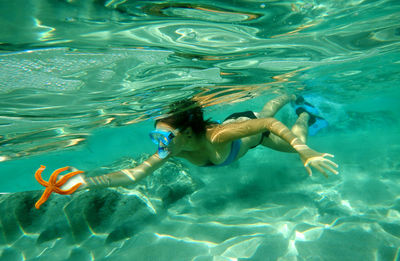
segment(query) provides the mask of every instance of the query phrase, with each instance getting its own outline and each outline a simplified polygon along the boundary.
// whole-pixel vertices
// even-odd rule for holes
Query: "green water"
[[[263,260],[341,260],[400,260],[400,144],[399,140],[400,94],[400,2],[396,1],[164,1],[23,1],[0,1],[0,193],[0,260],[191,260],[196,261]],[[307,142],[313,149],[334,154],[341,174],[326,179],[317,173],[309,178],[297,155],[281,153],[264,148],[253,149],[237,163],[221,168],[200,168],[182,160],[174,160],[138,185],[126,190],[108,190],[84,193],[72,196],[53,196],[48,206],[38,212],[32,207],[42,188],[32,176],[41,163],[47,166],[45,178],[56,168],[71,164],[89,175],[98,175],[128,167],[156,150],[147,135],[153,128],[153,119],[165,113],[171,102],[194,96],[202,100],[206,116],[220,121],[231,113],[246,110],[259,111],[267,101],[282,93],[294,93],[306,95],[330,125]],[[285,123],[292,124],[296,116],[289,105],[277,117]]]

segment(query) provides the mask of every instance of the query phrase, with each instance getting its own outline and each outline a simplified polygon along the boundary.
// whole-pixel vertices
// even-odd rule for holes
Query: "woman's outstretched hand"
[[[334,155],[326,153],[320,153],[311,149],[307,147],[307,148],[303,149],[299,151],[300,157],[307,171],[310,176],[312,175],[312,171],[310,167],[312,167],[316,169],[320,172],[326,177],[328,177],[328,175],[327,171],[331,172],[336,175],[338,174],[337,167],[338,169],[338,165],[334,162],[326,158],[327,157],[334,157]]]

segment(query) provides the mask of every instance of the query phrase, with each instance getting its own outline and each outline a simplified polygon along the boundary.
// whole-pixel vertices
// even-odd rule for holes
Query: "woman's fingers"
[[[333,168],[326,163],[324,162],[321,163],[321,164],[324,168],[333,173],[336,175],[338,174],[338,171]]]
[[[327,153],[323,153],[322,157],[326,157],[325,156],[334,158],[334,155]]]
[[[314,167],[326,177],[328,177],[328,175],[324,169],[318,164],[314,164],[313,167]]]
[[[78,171],[78,169],[74,167],[71,167],[70,165],[69,170],[73,172]]]
[[[324,157],[334,157],[334,155],[327,153],[323,153],[325,154],[320,154],[320,156],[312,157],[308,158],[305,162],[304,165],[310,177],[311,175],[312,177],[312,171],[310,167],[311,166],[316,169],[320,172],[326,177],[328,177],[328,175],[327,171],[334,173],[336,175],[339,173],[336,169],[340,166],[334,162]]]
[[[328,163],[334,167],[337,168],[339,167],[338,164],[337,164],[334,162],[330,160],[326,159],[323,160],[327,163]]]
[[[312,177],[312,171],[310,167],[309,166],[305,166],[306,169],[310,177],[311,175]]]
[[[320,172],[326,177],[328,177],[328,175],[327,171],[331,172],[336,175],[338,174],[338,171],[335,169],[333,168],[337,166],[338,165],[334,163],[323,159],[322,158],[320,159],[314,159],[314,160],[309,162],[309,164]],[[308,167],[309,168],[308,164],[306,167],[306,168]],[[332,166],[328,165],[331,164]]]

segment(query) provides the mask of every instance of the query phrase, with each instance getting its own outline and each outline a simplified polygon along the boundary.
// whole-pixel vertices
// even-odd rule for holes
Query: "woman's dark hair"
[[[191,127],[195,135],[199,137],[205,133],[207,125],[208,125],[212,122],[209,120],[204,120],[202,107],[197,102],[192,99],[187,99],[171,103],[169,112],[170,116],[163,118],[159,119],[154,123],[162,122],[167,124],[174,128],[177,128],[181,131]]]

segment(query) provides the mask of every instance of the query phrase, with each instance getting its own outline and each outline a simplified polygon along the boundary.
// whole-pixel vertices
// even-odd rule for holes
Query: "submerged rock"
[[[191,177],[186,169],[177,162],[168,162],[166,166],[157,171],[151,176],[132,188],[107,188],[82,191],[69,196],[52,194],[48,201],[38,210],[33,206],[41,195],[43,191],[32,191],[0,195],[0,252],[0,260],[16,260],[20,257],[33,257],[41,255],[53,260],[59,260],[60,250],[65,260],[76,260],[75,256],[82,256],[83,260],[91,260],[88,250],[103,245],[108,245],[106,252],[100,251],[103,257],[112,250],[119,241],[131,238],[148,226],[162,219],[169,206],[180,199],[192,193],[200,187],[200,183]],[[125,160],[112,166],[127,167]],[[61,248],[56,254],[53,250]]]

